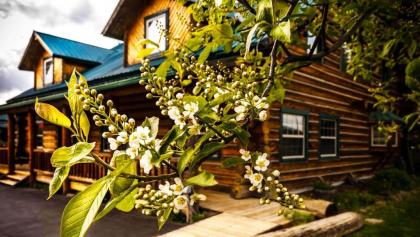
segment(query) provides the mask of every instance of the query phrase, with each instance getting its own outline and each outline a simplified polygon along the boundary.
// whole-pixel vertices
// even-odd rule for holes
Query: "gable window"
[[[167,50],[168,47],[167,42],[165,35],[165,30],[166,32],[169,28],[169,19],[168,17],[169,11],[165,11],[146,17],[145,18],[145,38],[150,40],[158,44],[159,47],[154,51],[154,53],[161,52]],[[151,47],[149,44],[147,47]]]
[[[44,81],[44,85],[49,85],[53,84],[53,62],[52,58],[48,58],[44,60],[43,69]]]
[[[281,123],[281,145],[280,149],[282,154],[282,160],[288,160],[305,159],[307,151],[307,113],[296,111],[286,110],[282,110]]]
[[[379,133],[378,126],[376,125],[371,127],[371,146],[376,147],[386,147],[387,145],[387,134],[380,132]],[[393,134],[392,135],[392,146],[395,147],[398,145],[398,137],[396,133],[395,133]]]
[[[338,121],[338,117],[329,115],[320,115],[320,128],[319,132],[320,138],[320,145],[319,150],[320,158],[334,158],[338,157],[338,130],[339,126]]]

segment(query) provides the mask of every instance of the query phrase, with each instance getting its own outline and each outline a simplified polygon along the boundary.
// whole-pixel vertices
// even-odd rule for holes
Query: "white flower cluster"
[[[235,106],[234,110],[236,113],[236,121],[240,122],[245,120],[248,115],[253,112],[254,112],[258,115],[258,119],[261,121],[265,121],[267,118],[267,110],[269,107],[266,97],[264,97],[260,98],[259,96],[255,95],[251,98],[250,98],[246,95],[244,99],[239,100],[235,102]]]
[[[136,201],[136,208],[141,210],[142,214],[149,215],[154,214],[159,217],[161,217],[164,210],[171,207],[176,214],[181,210],[187,207],[188,205],[193,206],[195,202],[200,201],[206,201],[206,196],[202,194],[196,193],[190,194],[191,187],[187,186],[184,186],[180,178],[175,178],[173,184],[170,184],[167,180],[164,185],[159,185],[159,190],[152,189],[151,185],[148,185],[144,188],[139,188],[139,192],[135,195]]]
[[[260,199],[260,204],[269,204],[272,200],[278,202],[284,206],[288,207],[291,211],[294,207],[304,208],[303,201],[304,200],[295,194],[290,194],[287,189],[280,182],[280,171],[276,170],[270,172],[268,169],[270,162],[267,158],[267,154],[258,152],[252,153],[249,151],[244,149],[240,149],[241,158],[246,162],[244,178],[248,180],[251,184],[250,191],[257,190],[258,193],[266,192],[266,195]],[[278,213],[279,215],[284,213],[284,210],[280,209]]]
[[[189,123],[193,126],[199,125],[198,124],[194,115],[198,112],[199,108],[198,103],[196,102],[188,102],[183,104],[183,106],[175,106],[175,105],[168,107],[168,115],[174,122],[177,125],[182,129]]]
[[[107,138],[110,145],[110,149],[120,153],[121,151],[116,150],[122,145],[128,144],[128,148],[125,149],[125,153],[132,159],[134,159],[141,155],[140,162],[140,166],[146,174],[149,174],[153,166],[151,161],[153,156],[151,150],[152,149],[155,151],[159,150],[161,142],[161,139],[156,139],[156,135],[153,135],[152,132],[148,126],[137,126],[133,132],[129,136],[127,131],[123,131],[119,132],[116,138],[111,137]],[[110,132],[114,132],[114,128],[112,124],[109,127]]]

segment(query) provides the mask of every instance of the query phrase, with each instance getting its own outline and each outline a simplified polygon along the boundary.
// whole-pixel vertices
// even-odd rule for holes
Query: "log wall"
[[[179,37],[181,41],[186,37],[187,33],[187,24],[180,19],[187,19],[188,15],[186,14],[185,7],[175,1],[171,0],[162,0],[158,1],[153,1],[141,9],[137,15],[137,19],[133,23],[126,34],[124,42],[125,42],[125,51],[126,53],[125,58],[125,62],[129,65],[131,65],[139,63],[138,54],[138,49],[137,45],[140,40],[144,38],[144,17],[146,17],[165,10],[169,10],[169,34],[173,37]],[[173,48],[175,46],[175,42],[169,42],[169,48]]]

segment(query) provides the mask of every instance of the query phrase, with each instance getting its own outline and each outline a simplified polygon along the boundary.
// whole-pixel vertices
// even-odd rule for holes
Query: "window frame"
[[[48,57],[43,59],[43,85],[44,87],[49,86],[54,84],[54,64],[53,57]],[[51,63],[52,77],[51,83],[46,83],[46,64],[50,62]]]
[[[305,35],[306,40],[306,44],[307,46],[311,46],[306,49],[306,53],[309,54],[313,44],[315,41],[317,36],[310,31],[308,30],[306,30],[304,35]],[[320,52],[318,51],[322,51],[325,44],[325,40],[323,36],[322,38],[321,36],[320,41],[314,51],[313,54],[316,54]],[[324,58],[326,57],[320,57],[322,58],[316,61],[317,62],[321,64],[324,64]],[[312,44],[310,45],[309,44],[309,39],[312,38],[314,39]],[[312,35],[314,36],[309,36]]]
[[[385,143],[383,144],[375,144],[374,141],[374,129],[378,126],[376,125],[371,125],[370,134],[370,146],[372,147],[381,148],[385,148],[387,147],[386,140],[386,136],[385,139]],[[398,147],[399,140],[398,139],[398,133],[397,131],[394,135],[394,141],[391,147]],[[378,133],[379,135],[379,131],[377,131]]]
[[[280,161],[283,162],[298,162],[307,161],[309,156],[308,157],[309,151],[309,140],[308,136],[309,124],[308,118],[309,120],[309,112],[305,111],[298,110],[286,108],[282,108],[281,110],[280,119],[280,129],[279,133],[280,139],[279,149],[280,151]],[[302,156],[284,156],[284,140],[288,137],[284,137],[282,129],[283,127],[283,115],[286,114],[294,115],[298,116],[302,116],[304,120],[303,123],[303,149]],[[294,138],[291,136],[289,136],[289,138]]]
[[[335,115],[324,114],[320,114],[319,117],[319,128],[318,135],[319,137],[318,156],[320,160],[326,160],[339,159],[340,155],[340,121],[339,116]],[[335,123],[335,154],[322,154],[321,151],[321,140],[327,138],[322,138],[321,133],[321,121],[324,120],[333,120]]]
[[[159,16],[160,15],[164,15],[165,17],[166,26],[165,29],[168,30],[169,30],[170,26],[169,25],[170,22],[169,17],[170,12],[168,7],[168,9],[165,9],[144,17],[144,23],[143,21],[144,29],[144,39],[147,39],[147,21],[153,18],[155,18]],[[165,37],[165,49],[163,50],[158,49],[158,51],[153,53],[147,57],[153,57],[160,56],[161,54],[162,53],[168,50],[169,46],[168,38],[167,40]]]

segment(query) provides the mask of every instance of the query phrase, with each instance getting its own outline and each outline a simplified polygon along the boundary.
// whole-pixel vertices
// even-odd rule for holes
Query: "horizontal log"
[[[306,209],[310,212],[314,213],[316,217],[322,218],[327,217],[338,214],[338,209],[336,205],[332,202],[324,200],[318,199],[305,199],[304,202]]]
[[[257,237],[303,237],[301,236],[310,237],[337,237],[346,235],[351,233],[362,228],[363,224],[363,218],[359,214],[352,212],[348,212],[327,218],[322,219],[305,224],[297,226],[260,235]]]

